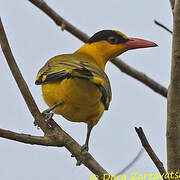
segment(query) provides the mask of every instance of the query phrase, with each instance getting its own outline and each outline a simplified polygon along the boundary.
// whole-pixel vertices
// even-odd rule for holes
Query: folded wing
[[[40,85],[46,83],[52,82],[61,81],[66,78],[76,78],[85,79],[90,81],[96,85],[98,87],[102,94],[102,96],[101,100],[105,107],[105,110],[107,110],[112,97],[110,84],[107,76],[104,72],[104,71],[99,68],[96,64],[83,61],[80,61],[72,59],[61,59],[60,56],[59,57],[55,57],[50,60],[46,63],[44,67],[42,67],[38,73],[35,83],[36,85]]]

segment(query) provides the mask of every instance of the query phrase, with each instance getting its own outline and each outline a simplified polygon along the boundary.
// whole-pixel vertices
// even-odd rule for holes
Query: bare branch
[[[142,147],[141,149],[132,161],[125,167],[119,172],[116,174],[116,176],[124,174],[127,170],[128,170],[138,161],[142,154],[143,154],[144,150]]]
[[[154,23],[164,29],[172,34],[173,32],[168,28],[167,27],[156,20],[154,20]]]
[[[123,72],[124,72],[134,78],[140,81],[146,85],[147,86],[151,88],[151,89],[165,97],[167,97],[167,89],[149,77],[143,73],[136,70],[128,65],[122,61],[118,59],[110,61],[115,65]]]
[[[84,33],[74,26],[68,22],[64,19],[51,8],[50,8],[44,0],[27,0],[29,1],[40,9],[52,19],[58,26],[62,26],[63,23],[63,29],[67,30],[69,32],[82,41],[85,42],[88,40],[89,36]],[[147,76],[145,74],[135,70],[124,62],[123,63],[120,59],[116,58],[116,59],[112,61],[122,72],[124,72],[130,76],[131,76],[137,80],[148,86],[148,87],[152,89],[156,92],[165,97],[167,97],[167,89]],[[145,81],[148,80],[148,82]]]
[[[143,146],[150,157],[159,171],[161,175],[166,175],[165,174],[167,173],[164,167],[162,162],[159,159],[153,150],[148,141],[144,133],[142,128],[140,126],[139,128],[135,127],[135,129],[141,141],[142,145]],[[164,180],[167,180],[167,178],[164,178],[164,176],[163,177]]]
[[[15,141],[24,143],[34,145],[52,146],[56,146],[61,147],[64,145],[61,143],[59,143],[59,144],[47,136],[34,136],[26,134],[13,132],[8,130],[0,129],[0,137]]]
[[[60,146],[64,146],[75,156],[77,160],[82,162],[88,169],[98,176],[99,179],[102,180],[104,176],[104,174],[108,174],[108,172],[100,166],[96,160],[89,154],[91,153],[86,153],[86,155],[82,155],[81,150],[81,146],[70,136],[64,131],[62,129],[53,119],[51,119],[50,124],[47,124],[43,116],[40,112],[30,92],[26,83],[21,74],[13,56],[8,42],[6,36],[2,23],[0,18],[0,43],[4,54],[14,77],[23,96],[30,111],[35,119],[36,124],[43,130],[45,134],[45,139],[47,135],[54,143],[59,145]]]

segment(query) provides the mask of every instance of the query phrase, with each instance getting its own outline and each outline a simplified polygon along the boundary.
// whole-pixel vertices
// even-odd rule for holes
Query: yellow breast
[[[60,106],[56,108],[55,108],[53,112],[57,114],[60,114],[67,119],[71,121],[78,122],[86,122],[86,123],[91,120],[91,122],[92,120],[94,125],[98,122],[104,111],[104,106],[101,100],[102,93],[100,92],[98,87],[88,80],[77,78],[68,79],[65,79],[59,82],[54,82],[43,84],[42,87],[43,97],[48,106],[50,107],[58,103],[62,103],[64,104]]]

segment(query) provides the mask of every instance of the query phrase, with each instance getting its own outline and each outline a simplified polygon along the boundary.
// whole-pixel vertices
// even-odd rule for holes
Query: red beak
[[[124,44],[125,46],[128,50],[132,49],[143,48],[154,47],[159,46],[153,42],[141,39],[135,38],[129,38],[129,40]]]

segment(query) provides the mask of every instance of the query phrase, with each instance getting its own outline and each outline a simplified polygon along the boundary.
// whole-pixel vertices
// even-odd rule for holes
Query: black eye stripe
[[[102,30],[104,31],[100,31],[93,35],[93,36],[86,42],[90,44],[91,43],[100,41],[104,40],[108,40],[109,37],[115,37],[117,40],[116,44],[124,43],[128,41],[129,40],[125,38],[116,32],[112,30]]]

